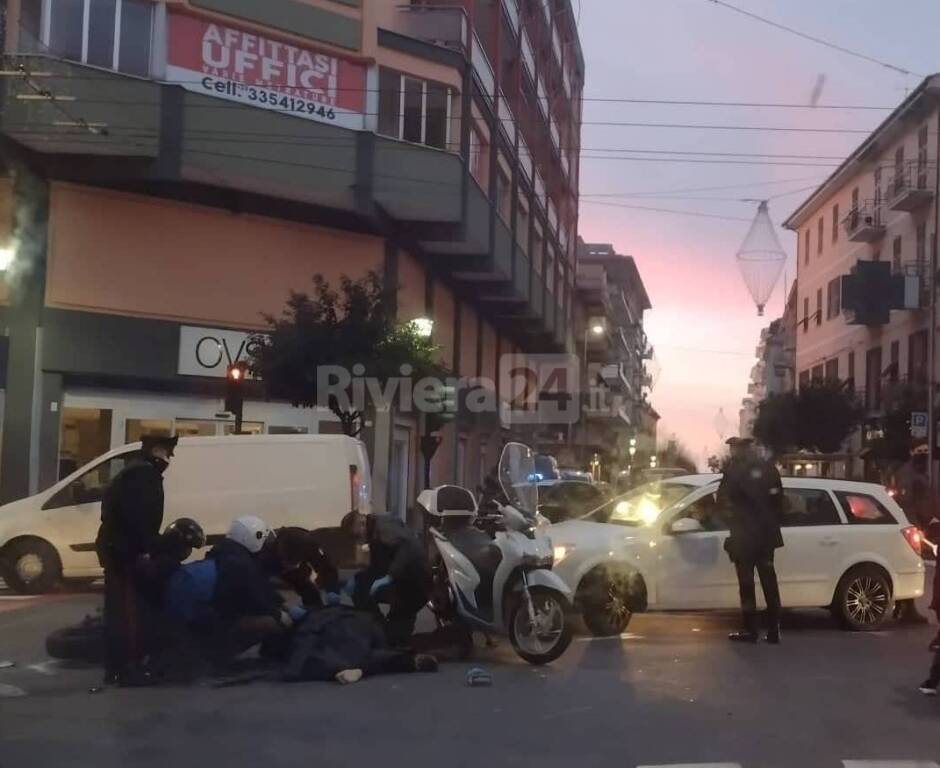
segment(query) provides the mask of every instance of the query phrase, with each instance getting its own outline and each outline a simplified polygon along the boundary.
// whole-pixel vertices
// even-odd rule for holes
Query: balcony
[[[399,7],[392,29],[396,33],[436,45],[463,52],[469,49],[469,24],[463,8],[451,6],[408,5]]]
[[[851,210],[842,222],[845,233],[849,240],[853,242],[873,243],[884,237],[886,228],[882,222],[881,205],[870,201],[861,207]]]
[[[889,183],[887,191],[888,204],[891,209],[896,211],[913,212],[928,204],[933,199],[936,168],[930,168],[927,163],[914,162],[907,165],[901,173],[896,175]]]
[[[520,11],[519,9],[518,0],[502,0],[502,6],[508,20],[515,34],[518,35],[521,27]]]

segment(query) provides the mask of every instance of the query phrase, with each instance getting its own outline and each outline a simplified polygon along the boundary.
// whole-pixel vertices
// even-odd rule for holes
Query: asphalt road
[[[900,627],[873,634],[849,634],[836,629],[823,611],[788,615],[783,646],[734,646],[724,638],[736,619],[727,615],[650,615],[637,617],[625,637],[608,641],[579,637],[561,660],[548,668],[532,668],[516,658],[506,642],[494,649],[479,648],[476,661],[495,677],[491,689],[465,686],[466,663],[445,663],[438,675],[374,678],[353,686],[263,683],[220,689],[203,685],[87,693],[100,679],[100,670],[67,668],[46,658],[42,640],[50,630],[78,621],[101,600],[95,595],[69,595],[23,601],[0,595],[0,659],[14,660],[16,667],[0,670],[0,767],[34,765],[106,768],[113,766],[279,766],[283,765],[494,766],[654,766],[684,764],[724,764],[772,768],[835,768],[847,761],[876,761],[873,765],[935,768],[940,756],[940,699],[927,699],[915,690],[930,664],[926,647],[937,627]]]

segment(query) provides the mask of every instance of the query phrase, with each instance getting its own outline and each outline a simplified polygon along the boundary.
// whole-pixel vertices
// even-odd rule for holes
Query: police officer
[[[401,648],[406,645],[413,634],[417,615],[430,597],[430,570],[426,551],[413,530],[397,517],[384,514],[363,515],[355,510],[346,515],[341,524],[342,529],[358,543],[369,545],[370,562],[368,567],[355,576],[352,601],[357,608],[377,611],[377,602],[388,602],[389,610],[386,620],[386,632],[390,646]]]
[[[141,597],[137,575],[140,569],[146,569],[150,557],[159,550],[164,508],[163,475],[170,464],[177,442],[177,437],[144,436],[141,457],[129,463],[111,482],[103,494],[101,509],[101,523],[96,542],[96,551],[105,576],[104,614],[106,629],[105,684],[140,685],[150,682],[150,675],[142,665],[147,652],[146,604]]]
[[[778,582],[774,566],[774,551],[784,545],[780,528],[783,502],[782,479],[773,464],[760,458],[753,449],[752,440],[732,438],[728,441],[731,451],[731,460],[719,487],[718,500],[720,507],[730,516],[729,525],[730,534],[725,543],[725,548],[736,568],[743,618],[743,631],[732,633],[729,637],[732,641],[756,643],[758,639],[758,622],[754,571],[759,576],[767,607],[768,629],[766,641],[772,644],[780,644],[780,616],[781,606]]]

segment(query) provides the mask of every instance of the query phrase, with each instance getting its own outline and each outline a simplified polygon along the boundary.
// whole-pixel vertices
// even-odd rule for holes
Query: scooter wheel
[[[543,665],[553,662],[565,652],[573,639],[572,610],[569,601],[557,591],[543,587],[531,587],[530,592],[536,613],[537,625],[533,626],[529,617],[526,601],[520,597],[514,604],[509,616],[509,637],[515,651],[523,659],[532,665]]]

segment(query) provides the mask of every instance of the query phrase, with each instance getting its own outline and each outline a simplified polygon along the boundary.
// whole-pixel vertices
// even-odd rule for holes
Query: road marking
[[[940,768],[936,762],[932,761],[870,761],[844,760],[843,764],[845,768]]]
[[[52,659],[47,661],[26,666],[28,667],[26,668],[46,676],[54,676],[58,673],[58,669],[61,665],[61,661]]]
[[[638,766],[638,768],[741,768],[741,764],[737,763],[687,763],[683,764],[674,764],[654,765]]]
[[[614,640],[642,640],[646,636],[632,633],[622,633],[624,634],[605,637],[582,637],[576,638],[576,642],[586,643],[587,642],[602,642]]]
[[[32,595],[0,595],[0,601],[22,601],[35,600],[40,598],[40,596]]]
[[[545,720],[551,720],[594,710],[592,706],[584,706],[566,710],[564,711],[546,715],[541,719]]]
[[[26,692],[22,689],[12,685],[4,684],[0,683],[0,698],[13,698],[27,696]]]

